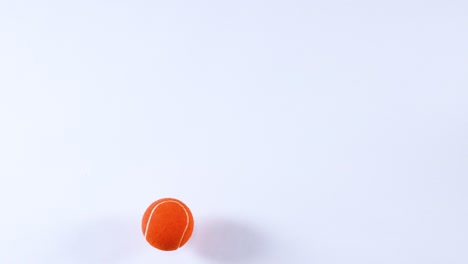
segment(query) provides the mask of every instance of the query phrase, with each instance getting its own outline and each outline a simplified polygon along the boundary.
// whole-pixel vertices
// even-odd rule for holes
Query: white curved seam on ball
[[[145,231],[145,234],[144,235],[146,239],[147,235],[150,224],[152,217],[153,214],[157,207],[161,205],[162,204],[169,202],[172,202],[170,201],[164,201],[160,203],[155,206],[152,210],[149,216]]]
[[[181,203],[174,201],[172,201],[180,205],[184,211],[186,215],[187,219],[187,223],[185,228],[183,232],[179,243],[178,248],[180,248],[184,237],[189,225],[190,221],[189,215],[186,209]]]

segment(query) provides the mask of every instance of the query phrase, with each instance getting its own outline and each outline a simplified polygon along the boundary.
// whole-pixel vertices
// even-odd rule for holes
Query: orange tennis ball
[[[178,200],[173,198],[164,198],[154,202],[148,207],[143,216],[142,223],[142,231],[148,243],[154,247],[161,250],[168,251],[176,250],[184,245],[192,235],[194,224],[193,216],[190,210],[185,204]]]

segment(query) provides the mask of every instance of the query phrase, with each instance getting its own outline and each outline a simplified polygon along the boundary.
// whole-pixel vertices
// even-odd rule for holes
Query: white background
[[[16,1],[0,0],[0,264],[207,263],[415,264],[468,264],[468,5],[466,1],[265,1]],[[177,252],[162,252],[148,246],[141,233],[140,222],[144,210],[152,201],[167,196],[179,198],[192,209],[196,222],[193,238]]]

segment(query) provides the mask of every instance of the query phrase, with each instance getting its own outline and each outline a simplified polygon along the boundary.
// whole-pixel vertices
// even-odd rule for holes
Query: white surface
[[[53,1],[0,1],[0,235],[0,263],[91,263],[221,263],[406,264],[423,263],[468,264],[468,6],[464,1]],[[144,241],[140,227],[140,218],[150,202],[165,196],[180,198],[192,208],[196,220],[194,237],[183,249],[169,253],[154,250]]]

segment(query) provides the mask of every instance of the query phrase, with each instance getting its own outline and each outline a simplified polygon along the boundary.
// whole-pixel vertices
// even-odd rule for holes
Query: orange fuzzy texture
[[[193,217],[191,211],[185,204],[178,200],[173,198],[164,198],[154,202],[148,207],[143,216],[142,223],[142,230],[145,237],[149,244],[158,249],[166,251],[170,251],[175,250],[181,247],[188,241],[192,234],[194,225]]]

